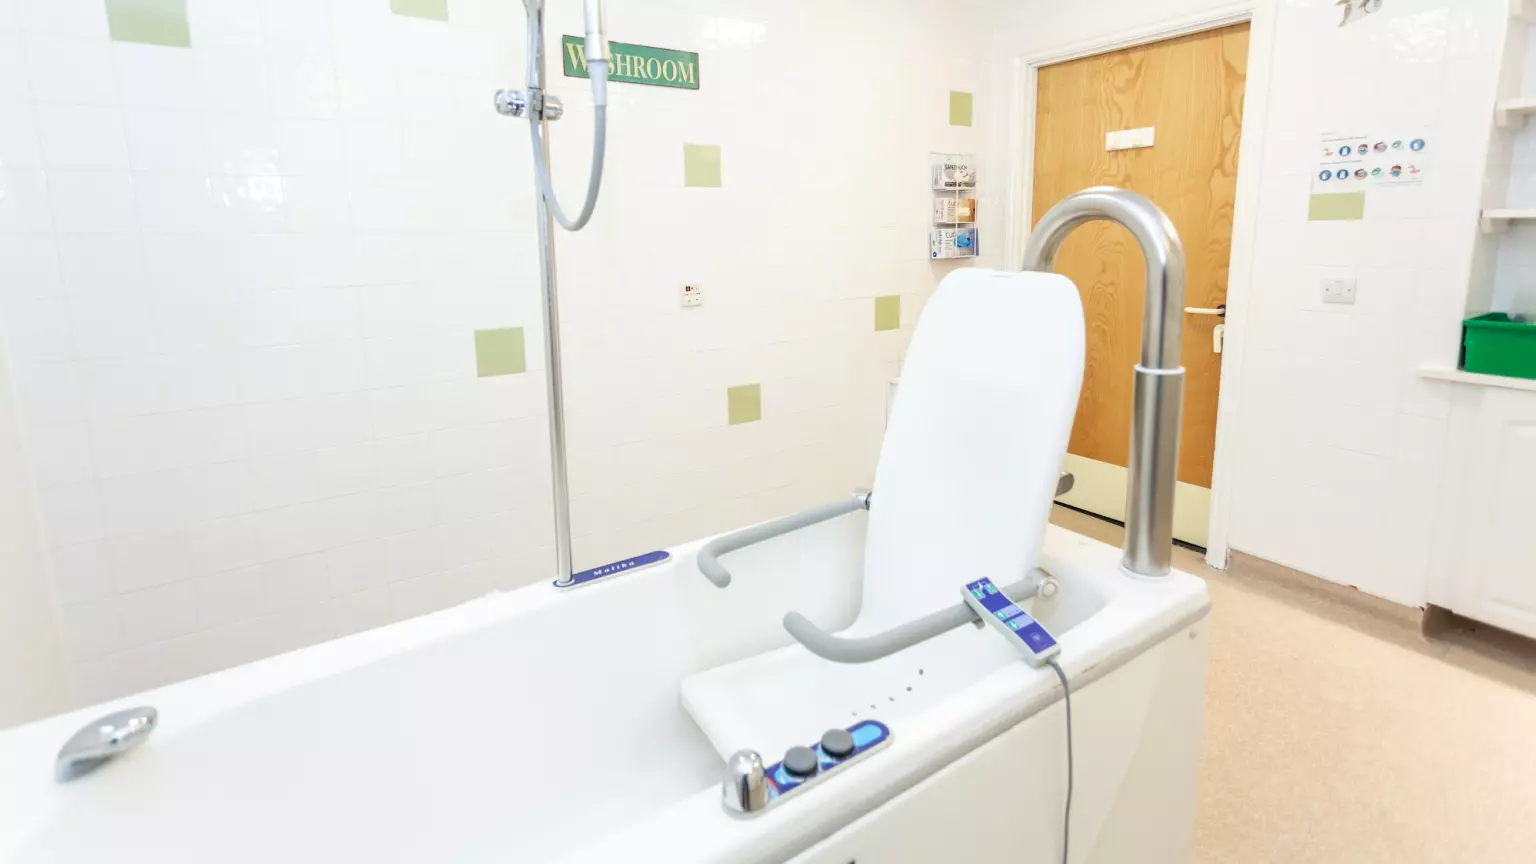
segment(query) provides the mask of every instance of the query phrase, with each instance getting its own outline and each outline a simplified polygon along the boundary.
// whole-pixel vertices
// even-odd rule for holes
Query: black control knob
[[[831,729],[824,733],[820,740],[821,749],[829,756],[838,759],[844,758],[851,754],[855,748],[855,743],[851,734],[844,729]]]
[[[782,764],[786,771],[794,777],[803,778],[815,775],[819,768],[819,760],[815,751],[810,748],[802,746],[795,746],[786,751]]]

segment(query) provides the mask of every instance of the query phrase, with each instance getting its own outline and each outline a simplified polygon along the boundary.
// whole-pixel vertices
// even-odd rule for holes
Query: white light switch
[[[1134,129],[1122,130],[1111,132],[1106,135],[1106,151],[1112,151],[1152,147],[1155,143],[1155,127],[1143,127]]]
[[[680,299],[682,307],[691,307],[701,305],[703,300],[702,291],[702,286],[695,283],[681,285]]]
[[[1354,304],[1356,295],[1356,278],[1352,277],[1332,277],[1324,279],[1322,297],[1324,304]]]

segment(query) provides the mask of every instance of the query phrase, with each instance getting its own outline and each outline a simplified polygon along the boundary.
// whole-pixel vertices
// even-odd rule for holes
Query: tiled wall
[[[527,127],[491,112],[491,92],[523,81],[522,4],[509,0],[15,0],[0,3],[0,299],[74,693],[87,701],[196,674],[553,576],[534,213]],[[889,15],[880,3],[610,3],[611,38],[700,52],[699,91],[613,85],[608,169],[598,214],[584,234],[559,236],[577,566],[598,563],[812,505],[869,480],[878,446],[886,386],[925,297],[947,269],[926,260],[928,151],[974,149],[989,106],[972,16],[954,3],[923,2]],[[570,111],[554,132],[557,187],[574,208],[588,157],[591,122],[584,81],[559,78],[553,84]],[[684,144],[718,147],[718,182],[685,185]],[[976,127],[950,125],[950,90],[975,93]],[[579,31],[579,3],[555,3],[550,39]],[[680,308],[681,283],[703,284],[704,305]]]
[[[1244,372],[1231,397],[1241,400],[1235,442],[1236,478],[1231,494],[1231,547],[1407,604],[1422,604],[1449,398],[1444,386],[1419,379],[1414,370],[1423,362],[1454,364],[1468,284],[1502,37],[1510,4],[1501,0],[1387,0],[1380,11],[1342,29],[1336,0],[1257,0],[1255,28],[1272,28],[1274,43],[1260,164],[1241,167],[1261,177],[1246,339],[1231,346],[1244,355]],[[1432,175],[1420,191],[1372,191],[1363,222],[1307,222],[1308,201],[1318,135],[1326,130],[1359,124],[1420,127],[1437,152]],[[1100,40],[1145,26],[1192,19],[1223,5],[1205,0],[1115,0],[1070,6],[1038,0],[1017,6],[1017,19],[998,41],[1000,61]],[[1323,306],[1320,281],[1335,274],[1358,277],[1358,301],[1353,307]],[[994,137],[993,154],[1003,153],[1006,138]]]

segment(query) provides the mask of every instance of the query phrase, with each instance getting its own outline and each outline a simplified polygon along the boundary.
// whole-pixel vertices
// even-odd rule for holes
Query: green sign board
[[[697,53],[615,42],[609,42],[610,81],[699,90],[699,57]],[[585,43],[582,37],[566,35],[562,40],[565,77],[589,78],[585,56]]]

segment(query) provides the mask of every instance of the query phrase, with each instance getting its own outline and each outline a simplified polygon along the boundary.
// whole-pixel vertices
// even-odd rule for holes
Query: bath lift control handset
[[[963,591],[966,604],[1008,639],[1034,668],[1050,667],[1063,687],[1066,719],[1067,790],[1064,809],[1062,858],[1063,864],[1069,861],[1069,844],[1074,773],[1073,764],[1071,718],[1071,688],[1065,672],[1056,659],[1061,650],[1058,642],[1044,627],[1021,608],[990,580],[985,578],[965,585]]]
[[[1032,666],[1039,668],[1060,652],[1060,646],[1049,632],[998,588],[991,580],[985,578],[965,585],[963,593],[966,602],[978,616],[1008,638]]]

